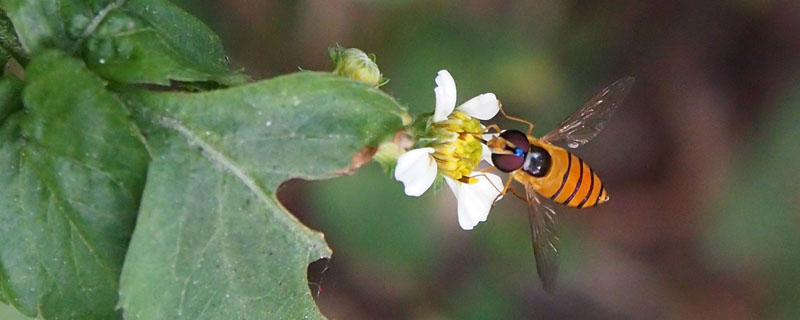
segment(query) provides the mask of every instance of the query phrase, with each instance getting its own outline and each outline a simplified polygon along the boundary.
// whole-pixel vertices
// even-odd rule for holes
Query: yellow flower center
[[[432,124],[438,139],[433,145],[434,151],[433,156],[437,163],[438,167],[443,174],[452,178],[455,180],[467,183],[474,183],[478,180],[469,176],[478,165],[481,160],[482,148],[480,141],[476,139],[476,135],[480,134],[484,131],[478,120],[471,117],[460,111],[454,111],[446,120],[438,122]]]

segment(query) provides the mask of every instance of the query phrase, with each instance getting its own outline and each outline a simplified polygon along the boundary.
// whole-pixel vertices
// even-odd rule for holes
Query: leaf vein
[[[83,31],[77,40],[74,44],[71,52],[75,52],[79,49],[81,44],[95,31],[100,24],[111,11],[120,7],[125,4],[126,0],[118,0],[109,4],[98,12],[87,26]]]
[[[43,150],[45,152],[55,156],[61,157],[61,158],[86,169],[93,172],[97,173],[107,179],[111,182],[119,187],[120,189],[129,191],[122,182],[116,180],[112,174],[101,169],[90,165],[72,156],[63,153],[57,152],[38,143],[34,141],[29,141],[31,145]]]
[[[72,207],[69,206],[70,210],[65,207],[60,210],[56,208],[55,211],[62,215],[69,224],[71,228],[85,246],[100,267],[106,272],[106,276],[111,283],[115,283],[115,274],[110,267],[106,265],[87,238],[82,229],[77,226],[76,219],[70,211]],[[55,186],[48,183],[46,179],[39,178],[39,179],[49,192],[51,197],[55,198],[63,202],[69,202],[60,195],[56,190]]]
[[[207,156],[209,160],[213,161],[220,166],[226,169],[245,185],[257,198],[267,206],[271,206],[276,202],[270,196],[262,187],[258,185],[257,181],[246,172],[244,168],[240,166],[229,158],[222,152],[206,141],[176,120],[165,116],[160,116],[158,122],[166,128],[176,131],[189,141],[189,143],[199,146]],[[289,214],[282,215],[271,215],[285,225],[291,227],[295,227],[303,224],[293,216]],[[304,242],[313,244],[313,240],[307,237]],[[278,174],[284,172],[274,171]]]
[[[203,258],[207,251],[213,241],[217,239],[219,233],[219,229],[216,229],[211,235],[198,256],[199,258],[192,270],[187,277],[181,292],[179,307],[179,312],[183,313],[184,302],[185,296],[189,281],[192,277],[201,267],[201,262],[205,259]],[[173,264],[173,273],[177,279],[176,268],[177,264]],[[178,253],[176,253],[176,257],[175,261],[177,261]],[[178,245],[180,242],[180,237],[178,237]]]

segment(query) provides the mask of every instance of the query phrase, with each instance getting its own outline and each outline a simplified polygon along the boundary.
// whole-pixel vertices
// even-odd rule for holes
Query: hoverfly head
[[[492,161],[495,167],[501,171],[506,172],[511,172],[517,170],[523,166],[527,154],[529,150],[530,146],[527,136],[522,132],[515,130],[506,130],[497,137],[493,138],[486,143],[492,153]]]

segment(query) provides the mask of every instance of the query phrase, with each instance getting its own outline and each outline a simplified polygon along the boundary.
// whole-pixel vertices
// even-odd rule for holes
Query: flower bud
[[[391,141],[386,141],[380,144],[377,151],[374,155],[372,159],[379,163],[386,172],[389,172],[393,170],[399,157],[406,152],[406,149],[412,147],[413,143],[405,130],[401,130],[396,133]]]
[[[351,78],[363,82],[367,83],[373,86],[382,86],[385,82],[375,61],[375,55],[368,55],[362,51],[356,48],[343,48],[337,45],[337,47],[329,48],[329,53],[335,65],[334,74]]]

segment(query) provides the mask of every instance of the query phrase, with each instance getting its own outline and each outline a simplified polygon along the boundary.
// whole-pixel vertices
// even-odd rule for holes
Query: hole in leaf
[[[324,258],[316,261],[310,264],[307,269],[307,273],[308,285],[314,299],[319,304],[319,299],[324,293],[326,285],[324,281],[326,272],[328,271],[330,263],[330,259]]]

